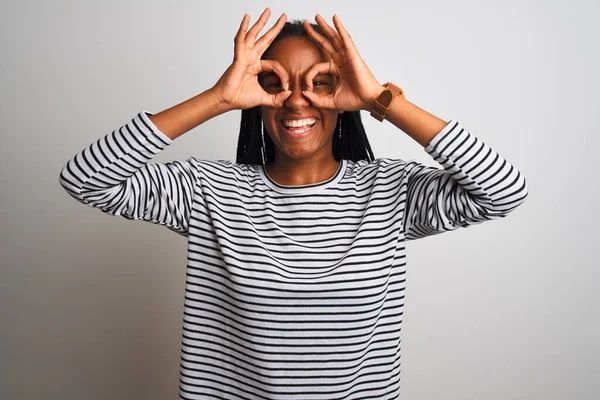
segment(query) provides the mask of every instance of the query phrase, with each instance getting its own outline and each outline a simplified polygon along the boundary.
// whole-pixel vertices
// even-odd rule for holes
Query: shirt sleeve
[[[407,191],[404,232],[407,240],[412,240],[503,217],[523,203],[528,193],[527,182],[518,170],[482,141],[464,129],[457,120],[452,119],[431,141],[424,149],[433,159],[443,166],[443,169],[429,167],[412,161],[407,173]]]
[[[66,163],[59,175],[59,182],[67,193],[82,203],[100,210],[108,214],[134,220],[142,220],[162,225],[184,236],[188,235],[189,222],[195,186],[198,178],[197,164],[193,158],[183,161],[176,161],[165,163],[149,163],[156,154],[174,142],[156,127],[148,117],[151,113],[142,111],[122,127],[106,135],[85,148]]]

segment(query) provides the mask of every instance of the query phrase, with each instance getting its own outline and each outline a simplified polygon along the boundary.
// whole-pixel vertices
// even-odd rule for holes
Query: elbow
[[[81,194],[84,182],[79,179],[73,172],[71,168],[71,161],[69,161],[61,170],[58,177],[58,181],[62,188],[72,197],[80,201],[85,202]]]
[[[523,204],[529,193],[529,190],[527,180],[519,172],[517,179],[502,192],[507,194],[505,194],[500,197],[493,199],[493,206],[490,215],[496,215],[502,217],[507,215],[518,207]]]

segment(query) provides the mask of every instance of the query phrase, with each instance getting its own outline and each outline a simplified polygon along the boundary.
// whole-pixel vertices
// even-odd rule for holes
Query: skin
[[[270,48],[266,58],[277,61],[286,71],[291,92],[281,107],[261,106],[261,114],[265,128],[275,144],[275,161],[266,166],[267,172],[272,179],[279,183],[292,186],[322,181],[328,179],[337,171],[339,164],[332,156],[332,138],[340,111],[332,109],[314,107],[308,98],[304,95],[303,90],[308,88],[305,75],[314,65],[329,60],[309,39],[299,38],[288,38],[279,41]],[[301,119],[310,117],[318,119],[309,135],[301,138],[295,138],[286,133],[282,120]],[[336,81],[333,75],[320,73],[314,77],[312,83],[314,92],[323,95],[329,95],[334,92]],[[261,85],[267,93],[276,94],[283,90],[279,77],[273,73],[264,73],[259,78]]]
[[[277,145],[276,160],[267,166],[267,173],[277,182],[284,185],[299,185],[321,182],[331,177],[337,169],[337,164],[331,155],[332,124],[339,111],[370,111],[375,100],[384,89],[376,79],[360,56],[349,34],[343,26],[339,17],[334,15],[332,28],[318,13],[314,19],[326,35],[320,35],[305,21],[304,28],[318,46],[285,39],[278,50],[276,44],[270,52],[268,59],[260,60],[262,56],[288,19],[284,13],[262,37],[256,38],[268,21],[271,11],[267,8],[253,26],[248,30],[250,17],[246,14],[234,39],[234,61],[213,87],[179,104],[150,117],[155,126],[170,138],[174,139],[208,120],[226,112],[261,106],[267,131]],[[399,96],[392,103],[385,119],[425,147],[448,123]],[[318,129],[308,138],[295,142],[284,138],[276,124],[278,117],[302,113],[321,118]],[[267,91],[262,87],[258,76],[272,73],[279,78],[281,87],[276,91]],[[314,84],[321,76],[334,76],[336,82],[333,89],[328,91]],[[296,49],[311,58],[312,66],[290,53],[290,49]],[[397,86],[403,87],[401,82],[396,81]],[[305,86],[300,90],[302,80]]]

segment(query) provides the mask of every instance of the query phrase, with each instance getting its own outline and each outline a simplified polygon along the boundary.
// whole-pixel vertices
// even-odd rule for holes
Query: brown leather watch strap
[[[390,82],[386,82],[383,86],[385,88],[378,98],[374,101],[373,106],[371,110],[371,116],[372,116],[381,122],[384,120],[386,115],[390,108],[392,101],[399,95],[406,98],[403,90],[399,87]]]

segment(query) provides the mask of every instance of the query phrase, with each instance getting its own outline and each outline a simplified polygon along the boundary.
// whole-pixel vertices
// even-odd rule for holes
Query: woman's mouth
[[[309,133],[316,124],[319,119],[313,118],[306,118],[304,119],[298,119],[292,120],[284,119],[280,121],[282,125],[288,135],[294,137],[294,138],[301,137],[308,135]]]

